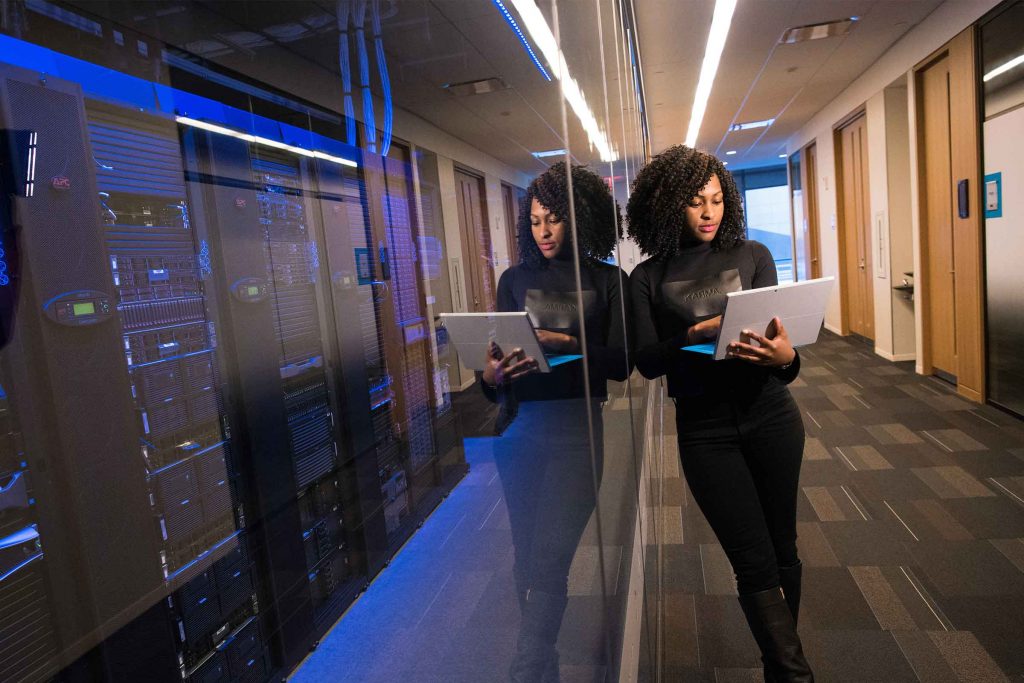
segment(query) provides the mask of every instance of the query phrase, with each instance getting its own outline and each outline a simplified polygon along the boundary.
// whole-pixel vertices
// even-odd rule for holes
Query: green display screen
[[[91,315],[95,314],[95,304],[92,302],[86,302],[82,303],[73,303],[73,312],[75,316]]]
[[[259,286],[248,286],[247,291],[248,295],[253,296],[258,296],[260,292]]]

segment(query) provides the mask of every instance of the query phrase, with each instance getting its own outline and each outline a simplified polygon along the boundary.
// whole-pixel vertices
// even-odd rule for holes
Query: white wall
[[[870,107],[868,126],[869,144],[876,144],[879,139],[872,129],[872,121],[881,126],[884,142],[884,99],[877,98],[889,84],[905,76],[914,66],[998,4],[1000,0],[947,0],[891,48],[838,96],[795,133],[787,142],[787,153],[793,154],[807,144],[816,140],[818,159],[818,195],[822,274],[838,277],[839,262],[836,226],[835,151],[833,137],[834,126],[851,113],[866,105]],[[878,211],[889,217],[887,178],[872,172],[870,179],[872,203],[872,240],[878,254],[875,216]],[[826,327],[837,332],[841,324],[839,287],[835,287],[826,316]],[[908,91],[908,130],[910,138],[910,159],[916,158],[913,93],[912,87]],[[893,310],[888,300],[890,293],[876,282],[875,310]],[[915,272],[920,272],[917,251],[919,225],[916,202],[912,202],[912,223],[915,255]],[[911,196],[917,196],[916,164],[911,164]],[[920,359],[920,315],[916,314],[916,354]],[[889,340],[890,353],[895,351],[895,345]],[[875,162],[870,158],[871,170],[875,172]],[[880,123],[879,111],[883,112]]]

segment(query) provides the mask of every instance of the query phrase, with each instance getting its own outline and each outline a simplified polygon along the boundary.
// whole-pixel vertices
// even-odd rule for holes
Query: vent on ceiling
[[[783,44],[788,44],[845,35],[848,34],[859,17],[850,17],[829,22],[789,28],[782,35],[779,42]]]
[[[506,89],[509,87],[500,77],[491,77],[491,78],[455,83],[444,84],[443,88],[453,95],[460,96],[478,95]]]

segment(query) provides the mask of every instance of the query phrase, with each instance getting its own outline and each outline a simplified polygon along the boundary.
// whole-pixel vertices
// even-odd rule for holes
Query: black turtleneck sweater
[[[681,350],[687,343],[687,331],[692,325],[723,313],[728,292],[772,286],[778,283],[773,257],[765,246],[755,241],[745,241],[730,250],[716,252],[706,243],[681,249],[679,255],[666,259],[650,259],[637,266],[631,274],[631,286],[635,334],[636,366],[649,380],[667,374],[669,395],[675,398],[697,397],[722,398],[739,395],[752,396],[777,379],[789,384],[799,373],[799,355],[787,370],[763,368],[737,359],[716,361],[710,356]]]
[[[631,371],[626,352],[626,330],[622,311],[623,303],[628,304],[628,296],[622,297],[619,279],[628,288],[628,276],[617,267],[602,263],[593,263],[588,265],[581,264],[581,279],[587,342],[586,351],[589,367],[591,398],[600,399],[607,398],[607,380],[625,381]],[[537,269],[520,264],[507,269],[500,277],[497,294],[497,310],[501,312],[527,311],[535,328],[568,334],[580,340],[578,305],[573,261],[552,259]],[[558,365],[549,373],[535,373],[521,378],[512,384],[518,401],[554,400],[585,397],[582,359]],[[482,382],[487,395],[494,398],[494,390]]]

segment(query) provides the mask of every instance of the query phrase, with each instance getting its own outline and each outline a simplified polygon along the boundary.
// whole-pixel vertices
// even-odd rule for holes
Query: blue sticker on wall
[[[985,218],[998,218],[1002,217],[1002,191],[1001,172],[984,175],[984,192]]]

